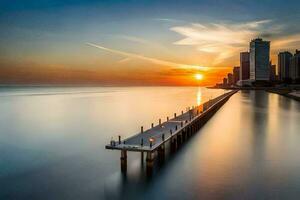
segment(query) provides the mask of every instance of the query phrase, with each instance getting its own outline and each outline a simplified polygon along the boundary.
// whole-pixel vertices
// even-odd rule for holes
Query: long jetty
[[[110,144],[105,146],[106,149],[117,150],[121,150],[121,171],[123,172],[127,170],[127,151],[141,152],[142,162],[144,157],[144,152],[146,152],[146,159],[147,169],[151,169],[153,165],[154,157],[156,151],[159,157],[164,157],[165,151],[165,143],[170,141],[171,149],[175,149],[201,128],[213,115],[231,96],[237,92],[237,89],[223,94],[200,105],[190,108],[185,112],[182,111],[180,115],[174,113],[174,117],[172,118],[167,117],[167,121],[163,122],[159,119],[158,125],[154,126],[153,122],[150,129],[145,130],[142,126],[140,132],[126,139],[122,140],[120,135],[118,137],[118,141],[111,140]]]

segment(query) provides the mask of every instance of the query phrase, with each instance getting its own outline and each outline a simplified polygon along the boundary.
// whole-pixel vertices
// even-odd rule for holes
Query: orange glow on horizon
[[[78,85],[82,84],[95,85],[129,86],[133,85],[170,86],[211,86],[222,81],[222,80],[228,73],[232,71],[232,68],[225,68],[225,66],[210,68],[206,71],[200,71],[196,69],[183,69],[163,67],[150,68],[148,65],[142,65],[143,69],[140,62],[135,65],[130,64],[131,68],[121,68],[117,65],[112,65],[113,67],[108,69],[106,68],[101,68],[91,67],[88,69],[77,67],[72,68],[65,65],[58,66],[44,65],[39,63],[34,65],[30,63],[24,63],[5,67],[0,68],[0,78],[2,83],[11,83],[13,79],[15,84],[62,84],[60,85],[69,84],[67,85],[74,84]]]

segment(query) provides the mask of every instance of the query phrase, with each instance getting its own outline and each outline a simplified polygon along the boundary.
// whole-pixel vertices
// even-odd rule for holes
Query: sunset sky
[[[0,0],[0,83],[11,84],[88,84],[111,85],[212,85],[219,81],[235,66],[239,65],[239,52],[248,50],[249,41],[258,36],[271,41],[271,56],[273,63],[277,64],[277,52],[283,50],[293,51],[300,46],[300,0],[294,0],[246,0],[184,0],[180,1],[156,0],[132,0],[126,1],[112,0],[108,1],[82,0]],[[203,74],[203,79],[197,80],[194,74]]]

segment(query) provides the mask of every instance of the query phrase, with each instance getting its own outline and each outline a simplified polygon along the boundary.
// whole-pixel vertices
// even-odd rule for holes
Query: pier
[[[179,115],[176,112],[172,118],[167,117],[166,121],[162,122],[160,118],[157,125],[151,124],[151,128],[145,131],[142,125],[140,132],[128,138],[122,140],[121,136],[119,136],[117,141],[113,140],[109,144],[105,146],[106,149],[117,150],[121,150],[121,171],[126,171],[127,167],[127,152],[133,151],[134,152],[141,152],[142,160],[143,162],[144,158],[144,153],[146,153],[146,159],[147,169],[151,169],[153,165],[155,155],[157,152],[158,157],[164,157],[165,151],[165,143],[170,141],[171,149],[176,150],[179,146],[202,127],[213,115],[231,96],[237,92],[237,89],[223,94],[200,105],[188,109],[184,112],[183,110]]]

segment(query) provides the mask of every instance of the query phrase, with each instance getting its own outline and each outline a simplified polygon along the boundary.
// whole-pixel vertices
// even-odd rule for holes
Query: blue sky
[[[300,29],[299,25],[300,17],[299,7],[300,1],[264,0],[259,1],[225,0],[172,1],[140,0],[123,1],[69,0],[41,0],[37,1],[29,0],[1,0],[0,5],[0,67],[23,67],[34,66],[38,68],[45,69],[53,67],[66,69],[95,70],[99,73],[113,75],[116,70],[122,71],[122,77],[115,77],[120,79],[133,71],[138,71],[140,76],[144,73],[152,73],[151,79],[163,79],[168,70],[173,73],[174,67],[171,63],[177,63],[192,69],[196,66],[202,66],[210,69],[232,67],[238,64],[239,52],[247,50],[250,39],[259,36],[271,41],[272,57],[275,63],[277,52],[281,50],[293,50],[300,46]],[[95,44],[113,51],[92,47],[86,43]],[[212,74],[212,79],[217,78]],[[123,53],[115,53],[119,50]],[[130,81],[130,77],[124,78]],[[154,62],[159,60],[163,62]]]

